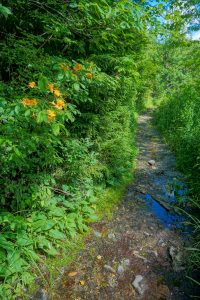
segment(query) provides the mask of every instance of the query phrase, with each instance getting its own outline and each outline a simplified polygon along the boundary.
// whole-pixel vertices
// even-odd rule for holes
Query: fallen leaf
[[[81,280],[80,283],[81,286],[84,286],[85,285],[85,281],[83,280]]]
[[[101,254],[100,256],[99,254],[97,257],[98,260],[101,260],[102,258]]]
[[[75,271],[73,272],[68,273],[68,275],[69,277],[73,277],[77,275],[78,272]]]

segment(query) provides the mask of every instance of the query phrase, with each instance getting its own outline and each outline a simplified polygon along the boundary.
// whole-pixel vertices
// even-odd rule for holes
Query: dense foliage
[[[197,193],[200,189],[199,175],[200,173],[200,93],[200,82],[199,78],[200,64],[200,44],[196,41],[191,42],[185,41],[175,44],[170,42],[160,49],[164,67],[159,75],[162,86],[160,91],[164,101],[162,103],[157,113],[158,117],[159,127],[165,135],[170,144],[171,144],[177,155],[177,160],[180,167],[188,176],[193,181],[193,190]]]
[[[76,1],[50,0],[46,1],[18,0],[3,1],[1,8],[2,15],[0,20],[1,32],[0,86],[1,94],[0,103],[1,121],[0,134],[1,167],[0,182],[1,186],[0,197],[1,208],[0,217],[1,230],[0,243],[1,284],[0,294],[3,299],[11,299],[24,294],[24,286],[33,282],[38,263],[45,255],[56,256],[64,249],[65,240],[74,237],[76,233],[87,230],[87,222],[94,219],[96,192],[104,187],[116,185],[121,182],[131,169],[135,151],[135,147],[133,134],[136,122],[136,108],[144,94],[151,94],[152,84],[141,84],[147,72],[146,66],[153,63],[146,50],[150,40],[147,34],[139,6],[129,1]]]
[[[108,0],[49,0],[45,1],[25,0],[3,0],[0,6],[0,150],[0,186],[0,227],[1,231],[0,240],[0,298],[9,300],[25,294],[25,287],[33,282],[39,269],[39,262],[47,257],[57,256],[64,251],[66,239],[72,239],[77,233],[87,231],[87,223],[95,219],[95,211],[98,195],[109,186],[118,186],[132,169],[132,162],[136,151],[134,137],[137,112],[152,100],[152,96],[164,99],[158,117],[159,125],[171,142],[177,140],[175,146],[181,166],[189,172],[198,190],[198,181],[194,179],[199,173],[199,89],[196,64],[199,68],[199,44],[183,41],[181,28],[191,23],[192,17],[198,18],[198,13],[194,8],[198,1],[194,0],[186,1],[156,1],[152,6],[152,1]],[[181,40],[173,40],[177,30]],[[157,41],[152,33],[159,34]],[[161,23],[158,17],[162,14]],[[162,22],[165,17],[168,23]]]
[[[156,80],[160,83],[157,92],[157,96],[161,104],[155,114],[155,122],[172,149],[174,150],[180,170],[187,175],[190,190],[191,204],[193,207],[193,212],[191,212],[190,219],[195,229],[195,242],[191,250],[190,265],[197,269],[200,269],[200,258],[199,251],[200,245],[199,241],[200,233],[200,205],[199,201],[200,185],[200,96],[200,81],[199,77],[200,65],[200,43],[197,41],[180,40],[175,43],[168,41],[159,47],[160,55],[162,61],[161,70]]]

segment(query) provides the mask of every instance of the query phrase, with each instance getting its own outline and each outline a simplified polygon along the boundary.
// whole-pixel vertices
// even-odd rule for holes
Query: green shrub
[[[1,239],[0,244],[0,263],[2,267],[0,274],[0,297],[4,299],[13,299],[24,294],[24,288],[32,282],[38,274],[42,276],[40,269],[41,258],[59,255],[65,247],[65,241],[73,238],[77,233],[86,231],[88,222],[95,220],[96,190],[120,184],[130,171],[135,153],[134,131],[136,126],[136,102],[138,98],[139,90],[142,86],[138,67],[143,58],[148,41],[146,30],[141,17],[141,6],[130,1],[70,1],[52,0],[44,1],[10,0],[2,2],[0,24],[1,28],[0,89],[0,163],[1,167],[0,176],[0,203],[1,207],[0,218]],[[142,72],[145,77],[145,63]]]

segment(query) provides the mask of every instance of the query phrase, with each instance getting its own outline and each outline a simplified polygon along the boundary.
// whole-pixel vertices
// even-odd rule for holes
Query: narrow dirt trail
[[[52,299],[73,300],[112,300],[145,299],[149,300],[164,299],[189,299],[190,289],[184,276],[183,254],[182,250],[187,241],[187,237],[180,228],[182,217],[169,213],[153,199],[160,199],[169,204],[174,198],[174,193],[181,197],[185,197],[185,187],[183,183],[183,176],[177,171],[174,157],[161,141],[157,132],[151,127],[151,115],[140,116],[137,137],[139,152],[137,160],[137,167],[134,175],[135,179],[128,187],[122,202],[116,211],[112,220],[105,220],[92,225],[94,231],[88,238],[86,242],[86,249],[79,254],[75,262],[68,266],[58,287]],[[73,276],[69,276],[69,272],[78,272]]]

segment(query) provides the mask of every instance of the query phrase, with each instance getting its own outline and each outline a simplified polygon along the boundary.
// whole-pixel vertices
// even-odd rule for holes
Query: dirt
[[[151,114],[140,116],[137,137],[139,152],[133,183],[129,185],[122,201],[116,211],[112,220],[103,220],[92,225],[93,233],[88,236],[85,250],[80,253],[75,261],[66,268],[63,276],[50,298],[54,300],[80,300],[85,299],[90,300],[112,300],[145,299],[149,300],[164,299],[188,300],[191,293],[190,281],[185,277],[185,256],[184,247],[189,243],[185,228],[182,224],[183,218],[163,208],[157,201],[163,200],[167,205],[171,205],[175,197],[184,198],[186,189],[183,176],[177,171],[174,157],[162,142],[158,134],[151,124]]]

